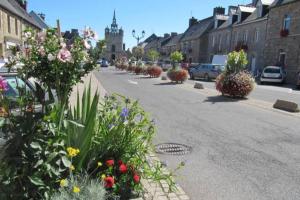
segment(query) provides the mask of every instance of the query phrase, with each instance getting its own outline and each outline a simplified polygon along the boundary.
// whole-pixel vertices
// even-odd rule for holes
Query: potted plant
[[[170,56],[171,61],[173,66],[172,67],[167,73],[168,78],[172,81],[178,83],[182,83],[187,80],[188,74],[186,70],[180,68],[178,64],[180,62],[183,60],[183,54],[178,51],[174,51]]]
[[[151,50],[150,52],[149,50],[148,56],[151,61],[152,61],[152,65],[147,68],[147,74],[150,75],[151,78],[157,78],[161,75],[162,71],[161,67],[160,67],[156,65],[155,64],[160,55],[156,50]]]
[[[249,95],[254,88],[255,86],[255,81],[253,77],[250,73],[245,70],[247,63],[248,63],[246,53],[242,50],[238,52],[235,51],[229,54],[227,64],[224,72],[217,77],[216,82],[216,89],[224,95],[237,98],[243,98]]]

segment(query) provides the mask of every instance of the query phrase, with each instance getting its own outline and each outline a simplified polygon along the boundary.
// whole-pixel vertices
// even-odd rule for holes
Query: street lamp
[[[145,32],[143,29],[142,34],[141,36],[137,35],[136,36],[136,31],[134,30],[132,31],[132,35],[137,41],[137,45],[138,45],[140,40],[143,38],[144,38],[145,34]]]

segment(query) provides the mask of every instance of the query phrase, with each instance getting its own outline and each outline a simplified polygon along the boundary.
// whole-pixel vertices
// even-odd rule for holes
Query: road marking
[[[138,85],[138,82],[132,81],[133,80],[129,80],[127,81],[131,84]]]

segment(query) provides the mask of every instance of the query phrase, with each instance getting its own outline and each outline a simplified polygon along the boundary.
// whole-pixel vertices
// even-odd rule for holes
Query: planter
[[[150,77],[154,78],[158,78],[161,74],[162,73],[162,69],[160,67],[156,66],[150,66],[152,67],[148,67],[147,70],[147,74],[151,76]]]
[[[167,74],[168,78],[172,81],[177,83],[181,82],[179,83],[182,83],[187,80],[188,76],[188,72],[186,70],[182,69],[170,69]]]
[[[142,74],[144,70],[142,67],[136,67],[134,72],[135,72],[136,75]]]
[[[280,32],[280,36],[283,37],[287,37],[289,34],[289,30],[285,29],[282,29]]]
[[[223,73],[218,76],[216,80],[216,89],[224,95],[227,96],[235,98],[243,98],[249,95],[253,90],[255,86],[255,81],[251,74],[247,72],[243,71],[240,72],[231,74],[225,74]]]

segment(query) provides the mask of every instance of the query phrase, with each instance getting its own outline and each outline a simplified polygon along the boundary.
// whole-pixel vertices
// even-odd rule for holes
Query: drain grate
[[[192,149],[192,147],[183,144],[171,143],[162,143],[164,144],[159,144],[155,146],[155,149],[156,153],[162,154],[173,155],[185,155],[191,153]]]

